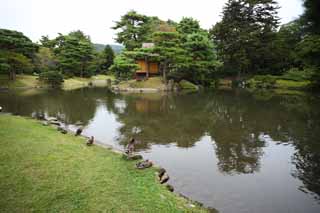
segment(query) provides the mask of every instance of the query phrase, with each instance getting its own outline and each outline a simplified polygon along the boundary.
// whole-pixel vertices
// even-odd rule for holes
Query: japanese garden
[[[187,13],[177,19],[154,16],[149,12],[143,13],[143,5],[120,14],[118,19],[111,20],[114,43],[95,42],[92,36],[80,27],[63,33],[57,32],[55,36],[39,29],[42,36],[37,40],[28,37],[26,33],[12,27],[3,27],[0,22],[0,212],[223,212],[236,213],[253,212],[268,213],[272,212],[315,213],[320,212],[320,0],[300,0],[302,13],[284,24],[279,10],[285,6],[274,0],[225,0],[219,13],[220,18],[207,29],[201,21]],[[5,16],[0,15],[1,20],[6,20]]]

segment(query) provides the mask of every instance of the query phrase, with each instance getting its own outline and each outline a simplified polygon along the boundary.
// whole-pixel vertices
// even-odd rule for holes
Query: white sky
[[[192,17],[200,21],[201,26],[207,29],[220,20],[223,5],[228,1],[226,0],[110,0],[112,1],[104,0],[0,0],[0,28],[10,29],[20,31],[30,38],[34,41],[38,41],[42,35],[49,35],[50,38],[54,38],[58,32],[65,34],[71,31],[80,29],[90,36],[93,42],[105,44],[110,43],[114,43],[115,32],[110,28],[114,25],[114,21],[119,20],[121,15],[132,9],[136,10],[137,12],[151,16],[156,16],[164,20],[171,19],[178,22],[184,16]],[[286,23],[298,17],[303,11],[301,0],[277,0],[281,8],[278,15],[282,18],[282,23]]]

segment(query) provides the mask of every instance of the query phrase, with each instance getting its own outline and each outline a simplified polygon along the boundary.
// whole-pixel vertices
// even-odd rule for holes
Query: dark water
[[[84,134],[93,135],[100,141],[122,149],[130,137],[134,137],[141,141],[137,148],[140,153],[168,170],[171,177],[170,183],[181,193],[225,213],[257,212],[262,213],[277,212],[281,213],[320,212],[320,98],[315,95],[296,95],[284,96],[265,94],[251,94],[244,91],[227,91],[205,92],[198,94],[170,95],[148,94],[125,95],[113,94],[102,88],[66,92],[42,91],[35,94],[14,92],[0,94],[0,105],[7,111],[23,115],[45,114],[58,117],[71,127],[78,121],[83,122],[85,127]]]

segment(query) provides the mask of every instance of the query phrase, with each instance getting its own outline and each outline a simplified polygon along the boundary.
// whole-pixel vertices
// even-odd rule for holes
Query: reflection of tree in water
[[[291,112],[296,114],[299,118],[299,122],[291,123],[292,127],[297,126],[297,128],[291,129],[290,135],[294,138],[294,144],[297,152],[293,155],[292,161],[296,166],[296,170],[294,170],[292,175],[297,178],[301,180],[303,184],[300,188],[300,190],[306,193],[311,194],[320,202],[320,145],[319,141],[320,125],[320,114],[319,110],[315,110],[319,107],[320,101],[318,100],[314,100],[309,97],[303,97],[303,100],[297,101],[297,98],[292,100],[288,100],[284,103]],[[309,103],[304,105],[301,103]],[[302,124],[304,126],[299,126]]]
[[[320,131],[320,112],[319,110],[320,100],[311,95],[297,95],[295,96],[283,96],[276,98],[280,110],[282,109],[281,119],[277,121],[278,126],[281,127],[279,132],[274,131],[270,132],[272,137],[277,137],[281,139],[285,138],[290,141],[295,148],[296,152],[292,158],[292,162],[296,168],[292,173],[293,177],[300,179],[303,184],[300,188],[300,190],[306,193],[311,194],[318,200],[320,200],[320,145],[319,141]]]
[[[314,197],[320,201],[320,152],[319,148],[316,153],[315,150],[310,150],[311,147],[306,147],[306,145],[303,149],[299,149],[299,151],[294,154],[293,161],[297,169],[293,172],[293,176],[300,179],[303,183],[304,185],[300,187],[300,190],[306,193],[310,193],[314,195]]]
[[[124,137],[121,143],[125,144],[129,138],[134,136],[137,140],[141,141],[137,148],[140,149],[146,149],[152,144],[160,144],[164,145],[172,143],[176,143],[180,147],[190,147],[203,136],[207,124],[206,119],[207,116],[203,113],[197,113],[196,111],[202,103],[200,102],[194,102],[188,98],[181,97],[177,98],[170,96],[160,96],[157,98],[149,98],[138,96],[127,96],[124,97],[127,107],[120,113],[118,113],[118,118],[120,122],[124,124],[119,130]],[[134,132],[134,130],[139,130],[138,132]]]
[[[85,125],[93,118],[97,105],[96,98],[90,90],[84,89],[83,90],[67,91],[69,92],[61,91],[43,91],[43,93],[33,95],[25,96],[14,93],[7,95],[2,95],[0,99],[4,104],[5,108],[10,109],[10,112],[21,115],[29,116],[37,114],[47,114],[48,116],[52,116],[60,118],[63,121],[68,124],[73,123],[80,121]]]

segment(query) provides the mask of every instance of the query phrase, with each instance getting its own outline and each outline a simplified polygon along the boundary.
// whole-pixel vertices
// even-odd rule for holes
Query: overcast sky
[[[80,29],[90,36],[93,42],[105,44],[110,43],[114,43],[115,32],[110,28],[114,25],[114,21],[119,20],[121,15],[132,9],[136,10],[137,12],[151,16],[156,16],[164,20],[171,19],[178,22],[184,16],[192,17],[200,21],[201,26],[207,29],[221,19],[221,12],[223,6],[228,0],[133,0],[114,0],[110,1],[106,0],[0,0],[0,28],[10,29],[20,31],[30,38],[34,41],[38,41],[41,35],[49,35],[50,38],[54,38],[58,32],[65,34],[71,31]],[[278,15],[282,18],[282,23],[287,23],[302,14],[303,10],[301,0],[277,0],[281,8]]]

